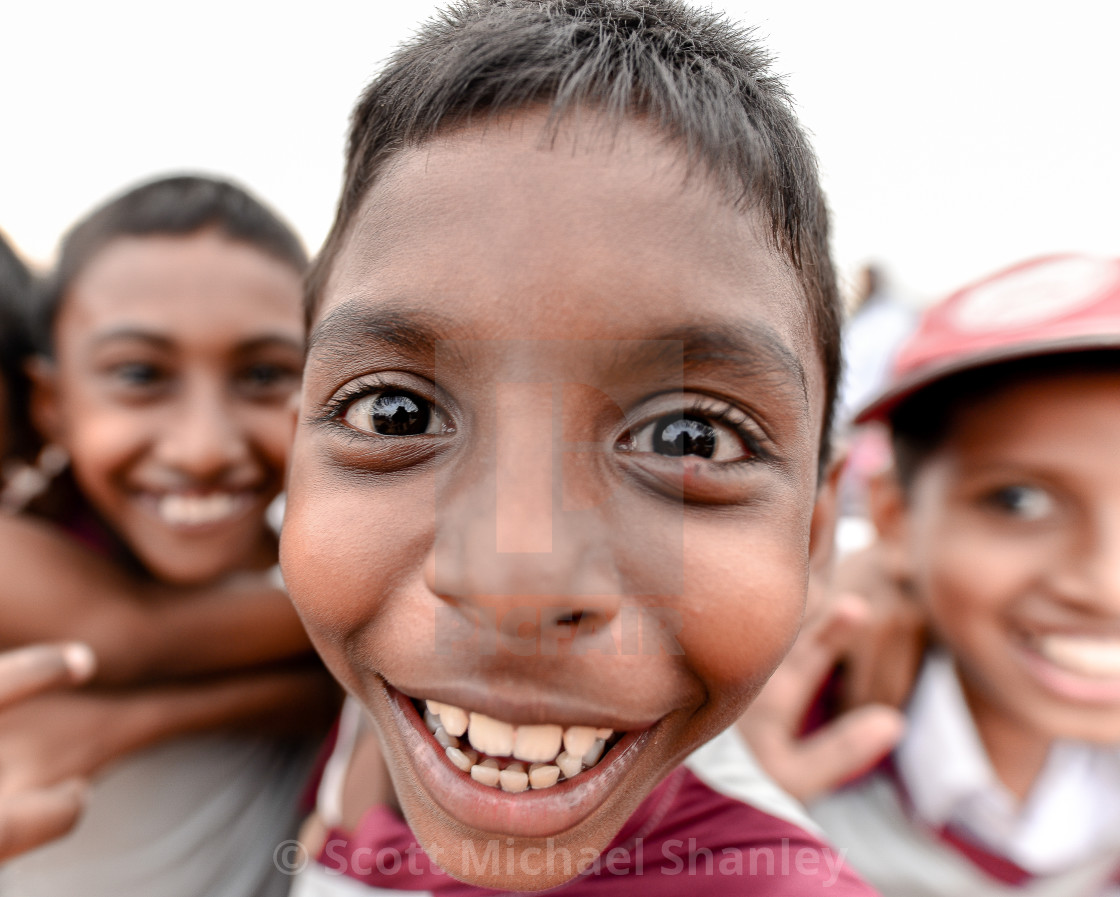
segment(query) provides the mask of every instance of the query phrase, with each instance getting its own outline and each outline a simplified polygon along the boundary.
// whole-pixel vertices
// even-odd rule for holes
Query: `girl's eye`
[[[697,457],[717,462],[730,462],[746,460],[755,454],[746,444],[743,437],[729,425],[694,414],[676,412],[658,417],[635,430],[628,438],[624,438],[622,447],[630,451],[651,453],[667,457]]]
[[[344,422],[360,432],[387,437],[405,437],[449,433],[452,429],[444,413],[429,400],[407,391],[387,389],[365,395],[352,401],[346,406],[342,416]]]
[[[1047,491],[1033,486],[1015,485],[999,489],[991,495],[989,500],[999,509],[1021,519],[1030,521],[1039,520],[1047,516],[1054,509],[1054,500]]]
[[[295,386],[299,378],[299,374],[288,367],[283,365],[262,362],[250,366],[239,373],[238,379],[242,387],[253,392],[268,392]]]
[[[114,366],[111,372],[114,379],[128,387],[147,387],[159,382],[162,376],[161,372],[157,366],[146,362],[125,362]]]

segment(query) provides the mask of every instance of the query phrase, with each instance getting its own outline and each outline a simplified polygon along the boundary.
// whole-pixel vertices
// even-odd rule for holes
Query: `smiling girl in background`
[[[272,850],[290,831],[314,733],[334,706],[324,674],[306,662],[307,643],[281,591],[266,585],[276,558],[276,540],[264,514],[281,489],[291,425],[288,405],[298,386],[302,358],[301,277],[306,259],[296,237],[269,211],[232,184],[205,178],[179,177],[146,184],[110,202],[77,225],[65,240],[52,287],[37,311],[38,335],[44,355],[34,366],[32,410],[43,438],[69,455],[70,470],[54,484],[55,527],[16,518],[3,520],[6,582],[0,592],[0,619],[7,637],[42,638],[53,624],[56,638],[79,636],[83,621],[99,654],[99,689],[38,698],[19,708],[0,727],[0,758],[27,779],[46,781],[95,772],[116,760],[94,787],[85,817],[71,837],[5,866],[0,879],[2,894],[262,895],[283,893],[287,885],[272,866]],[[141,609],[124,614],[119,594],[133,594],[142,583]],[[143,622],[119,632],[101,619]],[[74,499],[57,502],[68,486]],[[81,586],[92,576],[91,596]]]

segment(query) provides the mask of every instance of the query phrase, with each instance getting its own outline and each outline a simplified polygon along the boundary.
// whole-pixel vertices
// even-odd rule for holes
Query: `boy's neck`
[[[1052,743],[1052,739],[1006,713],[1003,709],[991,703],[985,695],[961,676],[961,685],[978,733],[997,778],[1020,803],[1026,798],[1043,769]]]

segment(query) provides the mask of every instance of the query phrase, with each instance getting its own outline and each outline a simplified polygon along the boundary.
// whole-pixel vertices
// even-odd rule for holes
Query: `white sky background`
[[[1030,255],[1070,249],[1120,255],[1120,48],[1120,3],[1082,0],[1057,3],[945,0],[936,4],[870,0],[715,0],[714,7],[759,28],[793,91],[802,120],[814,135],[834,216],[836,257],[846,275],[867,259],[881,259],[910,298],[926,299],[999,266]],[[393,47],[438,5],[430,0],[323,0],[301,3],[199,0],[179,4],[115,1],[55,3],[0,0],[0,226],[32,262],[49,263],[61,231],[95,204],[137,180],[170,171],[201,170],[232,176],[260,194],[292,221],[313,251],[326,234],[339,186],[344,135],[350,105]]]

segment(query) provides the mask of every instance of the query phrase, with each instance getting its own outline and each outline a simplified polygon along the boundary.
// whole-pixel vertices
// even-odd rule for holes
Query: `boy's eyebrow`
[[[795,380],[806,403],[809,399],[808,381],[802,361],[772,328],[755,321],[721,322],[715,326],[692,325],[667,331],[659,335],[651,342],[640,341],[636,352],[631,357],[618,359],[618,363],[631,368],[644,364],[655,366],[664,361],[654,356],[668,353],[681,361],[684,371],[718,367],[732,367],[746,376],[755,377],[778,374]],[[665,348],[661,351],[648,349],[659,344]]]
[[[778,374],[795,381],[806,404],[810,401],[807,377],[801,360],[772,328],[755,321],[722,321],[713,326],[694,325],[668,330],[648,340],[618,340],[614,363],[621,371],[643,366],[662,368],[667,361],[682,364],[684,371],[720,367],[732,367],[746,376],[757,377]],[[373,311],[361,301],[352,301],[339,306],[314,327],[308,341],[308,353],[317,352],[337,361],[347,360],[378,345],[388,344],[416,356],[434,358],[437,345],[450,347],[455,344],[439,338],[437,318],[395,303],[383,304]]]
[[[307,353],[319,352],[331,357],[348,357],[372,344],[390,344],[412,355],[433,357],[439,340],[435,323],[430,316],[407,310],[394,304],[382,304],[373,312],[364,303],[352,301],[343,304],[325,317],[313,328],[307,342]]]

